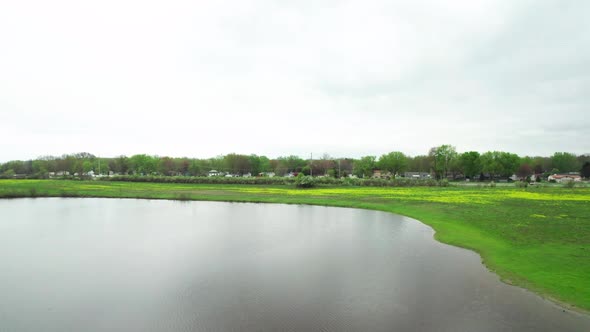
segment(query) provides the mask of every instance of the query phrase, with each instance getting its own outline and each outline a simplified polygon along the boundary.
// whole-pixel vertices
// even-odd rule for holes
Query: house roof
[[[570,174],[553,174],[552,177],[556,179],[567,178],[578,178],[582,177],[580,175]]]

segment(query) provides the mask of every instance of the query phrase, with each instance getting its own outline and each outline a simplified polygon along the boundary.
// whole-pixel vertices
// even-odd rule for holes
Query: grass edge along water
[[[282,185],[242,185],[200,184],[51,180],[0,180],[0,198],[35,197],[85,197],[132,198],[222,201],[303,204],[369,209],[401,214],[418,220],[430,226],[436,231],[435,238],[444,243],[473,250],[480,254],[483,262],[505,282],[531,290],[566,307],[584,312],[590,311],[590,289],[587,285],[590,272],[590,188],[536,187],[523,188],[511,187],[376,187],[326,187],[303,189]]]

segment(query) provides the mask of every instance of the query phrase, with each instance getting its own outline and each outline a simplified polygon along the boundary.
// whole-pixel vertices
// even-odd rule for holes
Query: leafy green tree
[[[248,157],[251,171],[252,175],[258,175],[261,171],[261,161],[259,156],[253,154]]]
[[[432,167],[433,162],[433,158],[431,156],[425,155],[417,155],[419,156],[412,157],[408,157],[408,168],[407,166],[408,171],[419,172],[430,172]]]
[[[496,151],[483,153],[480,158],[483,172],[489,173],[492,178],[499,176],[508,177],[515,173],[520,163],[520,159],[518,155],[506,152]]]
[[[268,158],[264,156],[258,156],[253,154],[248,157],[249,159],[250,166],[252,175],[257,175],[263,172],[269,172],[270,168],[270,162]]]
[[[501,166],[498,161],[499,151],[489,151],[484,153],[480,156],[480,160],[482,169],[482,172],[489,174],[492,179],[499,175],[501,170]]]
[[[241,175],[245,173],[251,172],[250,157],[245,155],[232,153],[224,156],[224,169],[227,170],[233,174],[239,174]]]
[[[84,161],[80,159],[75,159],[71,166],[71,168],[70,173],[73,175],[82,176],[82,174],[84,170]]]
[[[463,152],[458,158],[459,166],[461,172],[466,176],[464,177],[472,179],[481,174],[482,168],[479,152],[475,151]]]
[[[179,174],[185,176],[189,174],[190,160],[187,158],[178,158],[174,160],[175,167],[175,171]]]
[[[407,156],[401,152],[397,151],[394,151],[387,154],[382,155],[379,159],[377,166],[383,170],[389,171],[395,179],[396,175],[402,172],[406,169],[408,163]]]
[[[129,163],[131,171],[135,174],[142,175],[150,175],[157,172],[159,162],[159,158],[146,155],[147,154],[139,154],[133,156],[129,158]]]
[[[429,152],[429,156],[433,157],[433,168],[435,172],[437,179],[442,177],[446,178],[452,164],[457,157],[457,153],[455,147],[450,145],[442,145],[438,147],[433,147]]]
[[[63,155],[57,162],[57,171],[59,172],[63,172],[63,173],[65,177],[66,172],[73,174],[72,170],[74,169],[73,165],[76,161],[74,157],[69,155]]]
[[[499,162],[501,167],[500,170],[500,175],[507,177],[512,176],[516,171],[520,163],[520,157],[516,154],[505,152],[500,152],[499,157]]]
[[[174,174],[175,168],[175,164],[173,159],[169,157],[163,157],[158,159],[158,172],[163,175],[169,176]]]
[[[272,168],[271,167],[269,158],[265,156],[259,156],[260,163],[259,166],[260,167],[259,170],[261,172],[270,172]]]
[[[99,158],[97,157],[93,162],[93,170],[94,168],[96,174],[108,174],[110,169],[109,166],[109,159],[103,158]]]
[[[582,165],[579,167],[583,167],[583,164],[584,166],[586,162],[590,162],[590,154],[582,154],[577,156],[578,165]]]
[[[373,171],[376,167],[376,157],[374,156],[365,156],[360,159],[361,160],[356,160],[354,163],[353,174],[357,176],[358,177],[368,177],[372,176],[373,172]]]
[[[551,156],[552,167],[557,169],[564,173],[577,171],[581,168],[577,158],[574,154],[566,152],[556,152]]]
[[[48,163],[44,160],[33,160],[32,163],[32,170],[36,177],[40,178],[44,178],[48,177],[48,171],[47,166]]]
[[[301,173],[299,174],[302,174],[306,176],[309,176],[310,174],[311,169],[310,166],[305,166],[301,169]]]
[[[216,157],[208,159],[203,165],[210,170],[213,169],[220,171],[221,170],[226,170],[225,167],[225,157],[220,155]]]
[[[584,178],[590,178],[590,162],[585,162],[583,166],[582,167],[581,172],[581,176]]]
[[[113,172],[124,175],[129,173],[130,167],[130,162],[128,157],[122,155],[122,156],[117,157],[109,161],[109,167]]]
[[[543,157],[539,156],[534,156],[536,157],[530,158],[532,159],[529,163],[529,165],[531,165],[533,173],[536,174],[543,174],[550,166],[550,158]],[[527,161],[522,161],[525,162]]]
[[[11,161],[5,164],[5,166],[6,170],[11,169],[16,173],[14,174],[26,174],[26,170],[25,163],[22,161]]]
[[[0,178],[13,178],[16,173],[15,172],[13,169],[5,169],[7,170],[2,170],[4,171],[0,174]]]
[[[93,163],[89,160],[84,160],[82,164],[82,172],[85,174],[93,170]]]
[[[309,163],[298,156],[292,155],[291,156],[281,157],[277,158],[276,166],[274,172],[281,175],[294,171],[299,171],[305,166]]]
[[[337,162],[340,177],[345,177],[352,173],[353,170],[354,160],[349,158],[345,158],[343,159],[338,159]]]
[[[193,176],[199,176],[203,175],[203,171],[202,162],[199,160],[194,159],[190,161],[190,164],[188,170],[189,174]]]

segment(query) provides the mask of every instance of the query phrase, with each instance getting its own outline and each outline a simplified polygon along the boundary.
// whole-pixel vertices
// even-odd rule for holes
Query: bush
[[[489,184],[489,187],[494,188],[496,187],[496,183],[493,181],[492,180]]]
[[[232,177],[228,178],[224,177],[196,177],[174,176],[115,176],[107,179],[111,181],[138,182],[172,183],[203,184],[241,184],[264,185],[278,185],[291,184],[295,181],[293,178],[271,177]]]
[[[233,177],[229,178],[223,177],[199,177],[177,176],[130,176],[126,175],[116,176],[103,179],[109,181],[142,182],[169,183],[204,184],[228,184],[251,185],[291,185],[295,184],[300,175],[302,177],[305,175],[301,173],[296,177],[287,178],[285,177]],[[420,179],[398,178],[392,179],[368,178],[344,178],[322,177],[312,177],[314,185],[337,186],[355,186],[378,187],[422,187],[447,186],[451,184],[445,179],[442,183],[433,179]]]
[[[448,179],[442,179],[438,181],[438,186],[443,187],[447,187],[449,186],[449,182]]]
[[[298,176],[295,181],[295,183],[296,187],[301,188],[311,188],[315,186],[316,185],[315,180],[312,176]]]
[[[574,188],[576,184],[574,181],[568,181],[563,184],[564,189],[565,188]]]
[[[514,183],[517,188],[527,188],[528,186],[528,182],[526,181],[517,181]]]
[[[305,175],[310,175],[311,170],[309,166],[305,166],[301,169],[301,173],[303,173]]]
[[[0,173],[0,178],[11,179],[9,178],[14,178],[15,173],[14,170],[10,169],[7,170],[1,174]]]

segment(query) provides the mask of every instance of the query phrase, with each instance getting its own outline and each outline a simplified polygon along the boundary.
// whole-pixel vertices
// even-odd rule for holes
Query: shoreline
[[[514,269],[512,265],[505,262],[511,251],[521,249],[523,243],[512,244],[464,221],[460,218],[481,211],[484,203],[462,202],[456,192],[473,195],[483,190],[493,204],[495,194],[508,189],[454,188],[334,188],[296,189],[289,187],[264,186],[168,184],[132,183],[117,183],[94,181],[35,180],[0,180],[0,198],[32,198],[41,197],[159,199],[186,201],[211,201],[257,203],[301,204],[375,210],[392,213],[412,218],[434,229],[434,239],[439,242],[473,251],[481,257],[482,264],[491,272],[495,273],[502,282],[528,290],[564,309],[584,315],[590,314],[590,307],[584,307],[588,299],[584,296],[572,297],[535,280],[528,279],[526,274]],[[581,189],[582,193],[562,197],[561,201],[568,203],[568,212],[586,212],[575,210],[590,202],[590,190]],[[583,256],[576,264],[582,264],[581,269],[580,283],[565,285],[576,288],[575,293],[584,290],[584,280],[583,269],[586,262]],[[559,201],[559,195],[572,191],[559,188],[541,189],[544,194],[554,194]],[[544,200],[531,199],[539,191],[529,190],[531,197],[523,198],[533,205],[542,204]],[[489,216],[506,217],[506,210],[490,212],[483,209]],[[522,189],[510,188],[508,194],[523,193]],[[413,193],[421,194],[421,198],[405,197]],[[437,202],[446,196],[448,202]],[[534,258],[540,255],[528,257],[525,253],[525,259]],[[556,266],[553,270],[560,272],[560,267]],[[386,196],[397,191],[398,195]],[[507,199],[501,196],[500,202]]]

